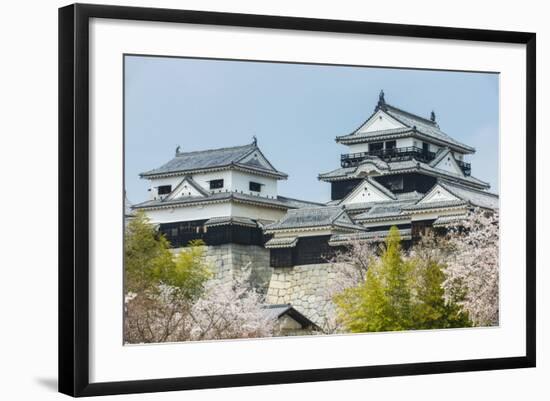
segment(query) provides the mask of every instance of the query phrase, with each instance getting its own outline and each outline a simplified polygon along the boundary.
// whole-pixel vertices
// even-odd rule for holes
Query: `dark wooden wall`
[[[189,241],[202,239],[208,245],[219,245],[231,243],[246,245],[256,245],[263,246],[265,242],[265,238],[261,229],[257,227],[250,227],[235,225],[228,225],[209,227],[204,227],[205,220],[198,220],[194,221],[169,223],[160,224],[159,232],[165,235],[172,247],[183,247],[188,245]]]
[[[328,244],[331,235],[326,236],[304,237],[299,239],[297,245],[291,248],[270,249],[270,265],[273,267],[290,267],[296,265],[306,265],[311,264],[326,263],[334,256],[336,251],[345,249],[342,247],[333,247]]]

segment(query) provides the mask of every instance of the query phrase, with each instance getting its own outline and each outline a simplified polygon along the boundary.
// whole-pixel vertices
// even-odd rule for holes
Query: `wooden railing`
[[[343,154],[341,156],[341,167],[350,167],[356,165],[370,156],[376,156],[385,161],[394,161],[409,160],[413,158],[423,162],[429,162],[435,158],[435,153],[415,146],[405,147],[386,149],[373,150],[366,152]]]

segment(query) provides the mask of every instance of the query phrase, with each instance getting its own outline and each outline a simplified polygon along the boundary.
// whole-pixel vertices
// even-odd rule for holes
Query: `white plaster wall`
[[[176,177],[166,177],[162,178],[148,179],[149,185],[149,199],[151,200],[158,199],[158,194],[157,187],[165,185],[171,185],[173,190],[180,182],[183,178],[181,175]]]
[[[358,130],[359,133],[378,131],[383,130],[397,128],[405,126],[383,112],[379,110],[371,119]]]
[[[277,179],[262,176],[249,174],[244,172],[238,171],[232,171],[232,190],[236,190],[239,192],[243,191],[243,193],[251,195],[258,195],[262,197],[276,198],[277,194]],[[251,181],[263,184],[261,188],[261,192],[254,192],[249,190],[249,184]]]
[[[437,187],[432,189],[424,198],[420,203],[421,204],[433,202],[447,201],[451,201],[458,200],[458,198],[445,189],[438,185]]]
[[[226,192],[231,190],[233,176],[229,170],[223,171],[217,171],[205,173],[193,174],[193,180],[198,184],[205,189],[210,192]],[[223,180],[223,188],[219,188],[210,190],[210,180]]]
[[[369,202],[374,202],[385,201],[390,200],[390,198],[372,185],[367,182],[362,182],[364,183],[359,184],[358,188],[353,191],[350,197],[346,199],[343,203],[347,205],[350,204]]]
[[[435,167],[450,172],[454,174],[462,175],[463,174],[461,169],[460,168],[454,160],[452,154],[449,154],[442,159]]]
[[[214,217],[222,217],[231,215],[231,204],[228,201],[227,203],[204,205],[200,205],[185,207],[155,210],[145,211],[153,224],[181,221],[208,219]]]
[[[221,192],[241,192],[246,194],[257,195],[258,193],[249,190],[249,182],[252,181],[262,184],[262,191],[258,194],[263,197],[275,198],[277,195],[277,179],[236,171],[227,170],[225,171],[209,172],[194,174],[190,176],[202,187],[206,190],[216,193]],[[156,187],[164,185],[172,185],[173,190],[181,181],[184,176],[176,176],[172,177],[155,178],[149,180],[150,186],[149,199],[154,199],[158,198],[158,193]],[[224,182],[223,188],[216,189],[211,191],[209,181],[223,178]]]
[[[285,210],[262,207],[234,202],[224,202],[226,203],[169,208],[154,210],[145,211],[153,224],[183,221],[207,219],[214,217],[234,216],[273,221],[280,219],[286,212]]]
[[[232,203],[232,216],[245,217],[253,219],[269,220],[272,221],[278,220],[283,217],[286,212],[285,210],[279,209],[268,208],[250,205],[239,203]]]

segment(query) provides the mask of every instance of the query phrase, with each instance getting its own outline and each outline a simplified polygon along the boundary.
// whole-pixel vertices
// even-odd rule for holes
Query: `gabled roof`
[[[207,191],[194,180],[189,176],[184,176],[180,182],[165,199],[169,200],[176,199],[179,192],[187,184],[201,196],[203,197],[209,195],[209,192]]]
[[[459,198],[464,200],[475,206],[491,209],[495,209],[499,208],[499,197],[498,195],[487,191],[479,190],[455,183],[444,181],[440,181],[439,184],[440,185]]]
[[[269,319],[279,319],[285,315],[290,317],[301,325],[303,329],[309,328],[314,329],[318,329],[317,325],[301,313],[294,308],[291,304],[269,304],[261,306],[262,308]]]
[[[338,206],[321,206],[323,207],[305,208],[290,210],[278,221],[265,227],[266,233],[272,233],[277,231],[286,230],[321,228],[340,228],[348,230],[362,230],[362,227],[355,225],[344,209]]]
[[[440,180],[426,193],[424,197],[415,204],[403,207],[403,210],[410,211],[415,211],[428,209],[447,208],[454,208],[469,205],[495,210],[499,208],[499,199],[498,195],[482,190],[476,189],[448,181]],[[434,194],[442,188],[443,196],[434,197]],[[447,191],[446,196],[444,191]]]
[[[280,179],[286,179],[288,175],[275,169],[263,154],[255,141],[248,145],[187,152],[177,152],[174,158],[160,167],[140,174],[141,178],[150,178],[174,175],[180,175],[215,170],[220,170],[232,168],[270,176]],[[247,157],[253,154],[257,154],[257,158],[251,157]]]
[[[368,210],[362,213],[358,214],[354,216],[354,220],[364,222],[371,221],[375,221],[379,219],[395,218],[408,217],[402,213],[402,212],[405,207],[415,204],[418,199],[414,199],[410,200],[404,200],[389,202],[381,202],[370,206]]]
[[[294,236],[290,236],[288,237],[272,238],[265,243],[265,248],[270,249],[287,248],[291,248],[295,247],[298,241],[298,237]]]
[[[428,119],[406,111],[386,103],[381,92],[381,97],[376,108],[374,113],[358,128],[349,134],[336,137],[336,142],[346,144],[361,143],[384,139],[391,139],[408,136],[413,136],[423,140],[428,140],[443,146],[447,145],[457,150],[467,153],[474,153],[475,149],[456,140],[442,131],[434,119]],[[379,113],[384,113],[404,126],[389,129],[366,132],[361,129],[366,125],[369,124],[371,119]]]
[[[366,187],[370,187],[376,190],[371,192],[378,191],[389,200],[396,200],[397,198],[395,194],[381,184],[376,181],[370,177],[366,177],[364,180],[357,184],[355,188],[341,200],[339,204],[344,205],[350,200],[354,198]]]
[[[287,198],[280,196],[273,198],[269,198],[233,192],[222,192],[220,193],[214,193],[204,197],[190,196],[192,197],[181,197],[173,199],[165,199],[149,200],[132,206],[133,209],[141,209],[148,210],[169,208],[186,207],[216,203],[233,202],[249,204],[271,208],[282,209],[293,209],[306,206],[310,206],[314,203]]]
[[[259,225],[255,221],[249,218],[244,217],[228,216],[218,217],[211,218],[204,223],[204,227],[211,227],[227,225],[236,225],[250,227],[256,227]]]
[[[434,159],[431,161],[430,161],[429,165],[433,167],[437,166],[437,164],[443,160],[451,151],[448,147],[444,147],[446,148],[441,148]]]
[[[378,164],[381,168],[376,169],[378,175],[390,175],[414,172],[418,172],[451,181],[452,180],[474,186],[481,189],[491,187],[488,183],[474,177],[455,174],[451,172],[430,166],[430,164],[413,160],[406,160],[408,161],[385,162],[385,168],[383,164]],[[361,178],[357,175],[361,172],[361,166],[368,163],[372,164],[372,160],[367,160],[360,163],[356,166],[339,168],[326,173],[319,174],[318,179],[329,182],[355,178]]]

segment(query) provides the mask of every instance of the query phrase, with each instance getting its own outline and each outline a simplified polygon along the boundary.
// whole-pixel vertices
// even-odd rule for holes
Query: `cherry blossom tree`
[[[178,338],[178,340],[208,340],[242,338],[268,337],[275,334],[276,320],[266,313],[262,306],[262,295],[250,286],[246,277],[234,278],[228,282],[208,282],[205,293],[191,308],[186,326],[190,327],[188,338]]]
[[[443,284],[447,299],[454,299],[468,311],[470,318],[476,326],[493,326],[499,324],[499,212],[480,209],[475,209],[468,213],[467,218],[448,227],[448,238],[450,249],[446,257],[445,280]]]

